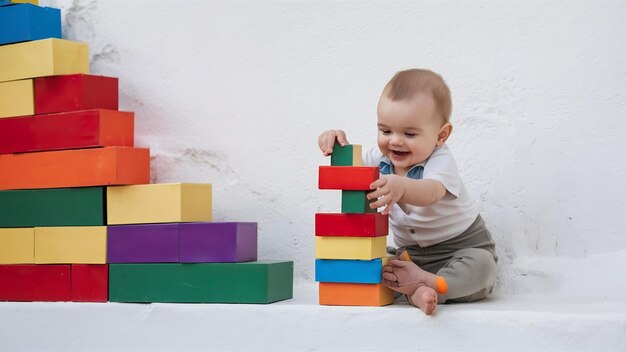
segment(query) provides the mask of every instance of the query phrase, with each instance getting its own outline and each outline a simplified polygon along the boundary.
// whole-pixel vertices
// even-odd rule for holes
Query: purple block
[[[180,224],[180,262],[192,263],[207,262],[236,262],[257,261],[257,223],[243,222],[213,222],[211,223],[188,223]]]
[[[148,263],[179,262],[179,223],[171,224],[122,225],[118,226],[109,226],[107,236],[107,263]]]

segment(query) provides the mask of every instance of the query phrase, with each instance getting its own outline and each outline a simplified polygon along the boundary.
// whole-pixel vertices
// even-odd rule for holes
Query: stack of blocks
[[[89,74],[88,48],[87,44],[61,39],[61,18],[59,9],[40,7],[35,4],[0,1],[0,300],[16,301],[269,303],[293,297],[293,261],[257,261],[257,224],[248,222],[212,222],[212,184],[150,184],[150,149],[134,147],[134,113],[118,111],[118,79]]]
[[[362,166],[361,145],[347,145],[343,147],[336,143],[331,158],[331,166],[319,166],[319,189],[333,189],[342,191],[341,213],[315,213],[316,254],[315,273],[319,286],[319,304],[326,305],[381,306],[393,303],[393,292],[382,284],[382,268],[386,263],[386,237],[388,233],[388,217],[370,208],[371,200],[366,199],[370,188],[370,184],[380,177],[378,167]]]

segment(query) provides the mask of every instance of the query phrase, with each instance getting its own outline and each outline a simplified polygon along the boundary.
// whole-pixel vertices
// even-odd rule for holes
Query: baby
[[[463,184],[451,151],[445,143],[453,129],[449,121],[452,103],[449,88],[439,75],[429,70],[411,69],[397,73],[384,88],[377,107],[377,147],[365,152],[363,160],[366,165],[379,167],[381,177],[370,185],[372,190],[367,197],[375,200],[371,205],[372,209],[384,207],[382,214],[388,214],[395,242],[399,249],[408,252],[412,261],[392,260],[383,269],[383,284],[406,295],[409,303],[421,309],[428,315],[432,314],[438,303],[453,302],[470,302],[485,298],[492,290],[496,275],[496,261],[495,244],[475,204]],[[318,137],[319,146],[325,156],[331,155],[335,141],[343,146],[349,143],[343,130],[327,130]],[[447,293],[436,293],[442,277],[447,285]]]

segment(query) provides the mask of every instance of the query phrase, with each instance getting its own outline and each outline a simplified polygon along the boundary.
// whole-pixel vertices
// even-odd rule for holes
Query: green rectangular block
[[[342,147],[338,142],[335,142],[331,156],[331,166],[363,166],[362,153],[362,145],[350,144]]]
[[[265,304],[292,298],[293,294],[293,261],[265,261],[261,262],[231,263],[195,263],[191,264],[171,263],[147,264],[109,264],[109,302],[138,302],[142,303],[155,302],[199,303],[258,303]]]
[[[377,208],[371,209],[369,205],[376,199],[368,200],[366,195],[372,191],[355,191],[343,190],[342,193],[341,209],[341,213],[373,213],[377,212]]]
[[[104,187],[89,187],[87,188],[69,188],[26,190],[12,190],[0,191],[0,227],[32,227],[55,226],[105,226],[105,196],[106,192]]]

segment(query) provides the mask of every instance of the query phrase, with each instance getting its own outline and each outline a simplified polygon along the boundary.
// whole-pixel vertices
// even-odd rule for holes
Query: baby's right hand
[[[324,155],[324,156],[328,156],[332,154],[333,149],[335,141],[336,140],[342,147],[350,143],[347,140],[345,132],[342,130],[327,130],[320,135],[318,139],[318,143],[320,148]]]

